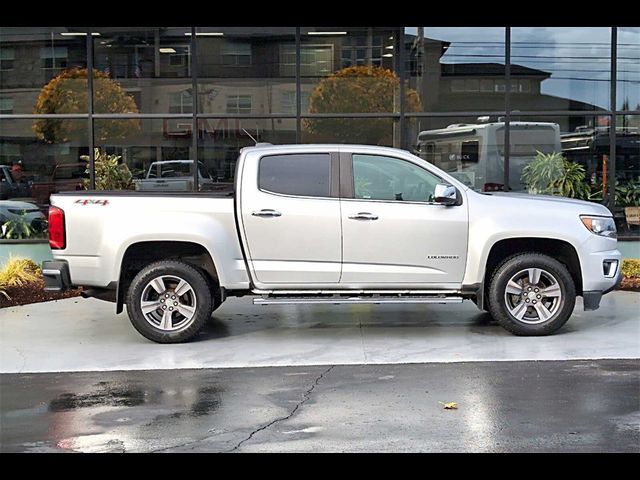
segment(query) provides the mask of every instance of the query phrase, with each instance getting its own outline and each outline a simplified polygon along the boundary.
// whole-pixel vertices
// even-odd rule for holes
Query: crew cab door
[[[435,186],[443,181],[436,174],[409,160],[385,155],[341,153],[341,192],[343,239],[343,264],[341,284],[373,288],[405,286],[409,288],[423,286],[446,288],[463,280],[467,253],[468,213],[467,205],[447,206],[436,204],[433,200]]]
[[[242,179],[239,208],[245,240],[245,252],[254,281],[259,288],[281,285],[339,283],[341,267],[341,233],[340,202],[338,196],[338,174],[339,162],[337,153],[320,152],[316,153],[266,154],[258,158],[248,156],[243,163]]]

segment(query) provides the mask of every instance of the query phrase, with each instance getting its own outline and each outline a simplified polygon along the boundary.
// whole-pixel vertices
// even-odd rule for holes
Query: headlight
[[[597,235],[612,238],[617,238],[617,232],[615,223],[612,217],[584,216],[580,216],[582,222],[588,230]]]

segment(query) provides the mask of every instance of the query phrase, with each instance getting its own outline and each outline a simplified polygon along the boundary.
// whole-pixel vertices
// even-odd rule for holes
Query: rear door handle
[[[264,217],[280,217],[282,214],[280,212],[270,209],[263,209],[263,210],[251,212],[253,216]]]
[[[357,214],[352,216],[349,216],[349,219],[358,220],[369,220],[373,221],[378,219],[378,216],[367,212],[361,212]]]

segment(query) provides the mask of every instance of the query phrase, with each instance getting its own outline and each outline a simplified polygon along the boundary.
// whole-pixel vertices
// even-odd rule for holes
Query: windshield
[[[71,164],[69,165],[58,165],[55,169],[53,175],[53,179],[56,180],[74,179],[83,178],[87,176],[86,171],[86,164]]]

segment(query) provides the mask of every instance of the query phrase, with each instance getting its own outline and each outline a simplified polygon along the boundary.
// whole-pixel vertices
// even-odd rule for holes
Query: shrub
[[[135,187],[132,174],[126,164],[120,162],[121,156],[108,154],[95,147],[94,151],[95,161],[95,190],[129,190]],[[90,180],[85,177],[84,182],[85,188],[89,189]],[[89,162],[89,157],[84,155],[79,158],[85,161]],[[85,172],[88,176],[90,172],[89,163],[88,163]]]
[[[588,199],[591,192],[585,181],[585,171],[582,165],[566,160],[561,153],[555,152],[548,155],[538,151],[535,160],[524,167],[521,178],[531,194],[537,194],[558,195],[571,198]]]
[[[640,259],[623,259],[622,270],[623,276],[626,278],[640,278]]]
[[[23,258],[11,257],[0,271],[0,289],[4,290],[7,287],[23,286],[27,284],[37,282],[41,277],[41,268],[30,259]]]

